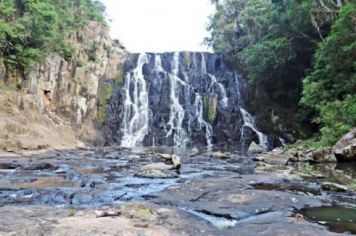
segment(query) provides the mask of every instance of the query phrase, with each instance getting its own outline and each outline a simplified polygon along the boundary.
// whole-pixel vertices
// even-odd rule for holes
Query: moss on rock
[[[207,117],[209,122],[214,122],[216,118],[217,114],[217,111],[218,99],[216,95],[212,95],[214,96],[204,96],[203,98],[203,102],[204,110],[206,111]]]
[[[114,89],[112,84],[103,84],[100,88],[98,102],[97,121],[101,124],[103,124],[106,118],[106,108],[108,104],[108,102],[113,93]]]

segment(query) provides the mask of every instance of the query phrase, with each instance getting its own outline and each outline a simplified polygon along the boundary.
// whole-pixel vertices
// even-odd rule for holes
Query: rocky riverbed
[[[346,165],[336,164],[326,164],[292,163],[278,150],[272,153],[247,156],[237,152],[192,149],[179,151],[180,167],[167,157],[173,150],[166,148],[144,148],[126,149],[118,147],[98,147],[78,150],[53,151],[30,156],[0,156],[0,235],[257,235],[331,235],[356,233],[356,207],[355,164],[351,162]]]

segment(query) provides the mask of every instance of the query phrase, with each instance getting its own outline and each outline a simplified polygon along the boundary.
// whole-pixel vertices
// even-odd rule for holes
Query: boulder
[[[194,156],[198,155],[200,151],[199,150],[199,149],[195,147],[191,149],[189,153],[189,156]]]
[[[158,153],[158,155],[162,158],[167,160],[171,160],[172,159],[172,155],[170,154],[166,154]]]
[[[251,143],[248,149],[248,154],[256,154],[264,152],[264,151],[263,147],[262,147],[254,142],[251,142]]]
[[[210,156],[214,158],[222,159],[226,159],[230,158],[230,153],[224,153],[220,151],[216,151],[218,152],[213,152]]]
[[[139,171],[134,175],[138,177],[149,178],[174,178],[178,176],[175,172],[171,170],[171,169],[175,168],[172,166],[164,163],[158,162],[160,163],[154,163],[142,166]]]
[[[165,164],[165,163],[160,162],[158,163],[154,163],[142,166],[140,170],[168,170],[172,169],[172,166],[170,165]]]
[[[143,169],[145,170],[141,170],[135,174],[136,177],[149,178],[174,178],[178,177],[177,173],[176,173],[172,171],[165,170],[153,169]]]
[[[173,154],[172,157],[172,162],[174,167],[178,170],[180,169],[181,165],[181,158],[177,155]]]
[[[322,149],[319,149],[311,152],[312,160],[313,160],[319,163],[324,162],[336,162],[336,158],[331,148],[326,148]]]
[[[345,135],[334,145],[333,150],[335,156],[338,161],[351,161],[356,160],[356,128],[353,128],[350,132]]]
[[[181,165],[181,159],[178,155],[174,154],[163,154],[159,153],[158,155],[162,158],[166,160],[167,160],[171,161],[173,165],[177,170],[180,169]]]

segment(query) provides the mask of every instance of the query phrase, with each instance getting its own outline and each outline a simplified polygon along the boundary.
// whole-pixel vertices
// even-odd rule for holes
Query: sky
[[[107,14],[110,21],[111,37],[120,40],[125,47],[131,52],[156,52],[179,51],[211,51],[204,45],[202,45],[204,38],[209,35],[206,29],[208,22],[208,17],[215,11],[209,0],[101,0],[105,5],[107,9]]]

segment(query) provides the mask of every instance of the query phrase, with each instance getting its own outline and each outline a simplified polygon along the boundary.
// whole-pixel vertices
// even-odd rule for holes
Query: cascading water
[[[166,137],[173,137],[174,145],[179,147],[181,146],[185,146],[187,141],[186,132],[183,127],[183,120],[185,115],[185,111],[179,102],[179,98],[177,95],[177,89],[178,83],[182,83],[183,86],[186,85],[178,76],[179,68],[179,53],[174,53],[172,66],[172,74],[169,74],[170,82],[171,83],[170,88],[170,98],[171,106],[170,117],[167,125],[169,128],[167,131]]]
[[[214,85],[217,86],[219,88],[220,96],[221,97],[220,101],[223,107],[227,107],[228,105],[228,97],[227,97],[225,89],[222,84],[217,82],[217,80],[215,76],[211,74],[208,74],[212,81],[213,87]]]
[[[107,139],[112,142],[120,142],[121,146],[131,147],[140,145],[149,146],[173,146],[177,147],[196,144],[210,146],[217,144],[248,145],[256,136],[261,146],[268,148],[267,136],[257,129],[256,120],[244,109],[242,80],[235,72],[228,70],[220,56],[211,53],[177,52],[157,54],[149,53],[138,55],[134,54],[125,62],[124,70],[126,75],[124,85],[118,87],[110,102],[105,129],[108,135]]]
[[[211,92],[215,92],[216,87],[218,87],[218,92],[220,97],[220,101],[223,107],[227,107],[228,105],[228,97],[227,97],[225,89],[223,85],[217,81],[216,77],[212,74],[208,73],[207,70],[206,64],[205,57],[203,53],[201,53],[202,62],[201,63],[201,70],[202,74],[206,74],[210,77],[211,81],[211,86],[210,84],[209,91]]]
[[[259,140],[259,144],[264,148],[267,149],[268,147],[268,136],[257,130],[257,129],[255,120],[250,113],[248,113],[245,109],[241,107],[240,109],[243,119],[243,125],[241,128],[241,134],[242,139],[245,137],[244,132],[244,128],[247,127],[251,128],[257,135]]]
[[[213,135],[213,130],[211,124],[205,121],[203,117],[203,101],[201,97],[197,92],[195,100],[194,105],[196,108],[196,117],[199,125],[199,129],[205,128],[205,135],[207,146],[210,147],[212,146],[212,142],[211,138]]]
[[[132,147],[138,145],[140,145],[148,131],[148,115],[149,111],[148,102],[148,95],[146,86],[146,82],[142,73],[142,66],[150,60],[147,54],[141,54],[138,59],[137,66],[132,72],[127,74],[125,78],[125,82],[124,91],[125,91],[124,108],[123,115],[124,113],[124,118],[122,122],[122,131],[124,135],[121,142],[121,146],[128,147]]]

